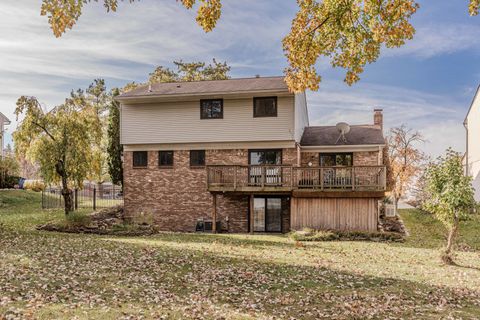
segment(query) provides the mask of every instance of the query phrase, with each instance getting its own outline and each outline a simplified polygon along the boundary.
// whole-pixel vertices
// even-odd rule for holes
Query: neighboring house
[[[466,175],[472,176],[473,182],[473,186],[475,189],[475,200],[480,202],[480,86],[479,86],[470,106],[469,110],[463,123],[466,130],[466,152],[464,158],[464,162],[466,170]]]
[[[291,94],[282,77],[257,78],[157,84],[135,89],[118,97],[121,107],[121,142],[124,146],[124,197],[126,214],[131,217],[151,213],[161,230],[180,231],[193,231],[201,229],[202,224],[213,231],[244,232],[284,232],[305,227],[350,230],[377,230],[378,202],[385,194],[386,171],[383,161],[384,138],[382,132],[383,115],[380,109],[375,110],[373,125],[343,126],[349,132],[342,136],[335,126],[309,126],[305,93]]]
[[[2,159],[4,155],[4,144],[5,126],[10,124],[11,123],[10,121],[4,114],[0,112],[0,139],[1,155]]]

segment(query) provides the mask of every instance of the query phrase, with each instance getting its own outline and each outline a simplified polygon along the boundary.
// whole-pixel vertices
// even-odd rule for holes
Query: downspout
[[[297,159],[297,167],[300,167],[301,165],[301,148],[299,143],[296,143]]]

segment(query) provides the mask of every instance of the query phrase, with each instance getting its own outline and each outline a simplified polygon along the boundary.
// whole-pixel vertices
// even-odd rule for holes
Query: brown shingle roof
[[[200,81],[165,83],[158,83],[151,85],[151,92],[148,85],[142,86],[121,95],[117,98],[147,97],[152,96],[173,95],[206,94],[242,92],[257,91],[288,91],[288,87],[284,81],[284,77],[281,76],[277,77],[242,78],[235,79]]]
[[[381,128],[379,126],[371,125],[352,125],[350,128],[350,132],[345,135],[346,139],[346,142],[339,138],[340,134],[335,126],[314,126],[305,128],[300,144],[303,146],[324,146],[347,145],[374,145],[385,144],[385,142]]]

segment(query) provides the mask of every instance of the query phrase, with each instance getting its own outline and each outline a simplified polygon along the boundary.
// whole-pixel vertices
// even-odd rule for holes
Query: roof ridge
[[[263,79],[280,78],[284,78],[284,76],[265,76],[263,77],[244,77],[238,78],[218,79],[207,79],[203,80],[183,81],[163,82],[158,82],[153,84],[153,85],[162,84],[175,84],[190,83],[203,82],[224,81],[244,80]],[[150,84],[142,84],[140,87],[148,86]]]

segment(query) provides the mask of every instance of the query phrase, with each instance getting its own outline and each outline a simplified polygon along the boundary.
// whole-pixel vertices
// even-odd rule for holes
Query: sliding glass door
[[[254,205],[253,224],[254,232],[282,232],[282,198],[254,198]]]

